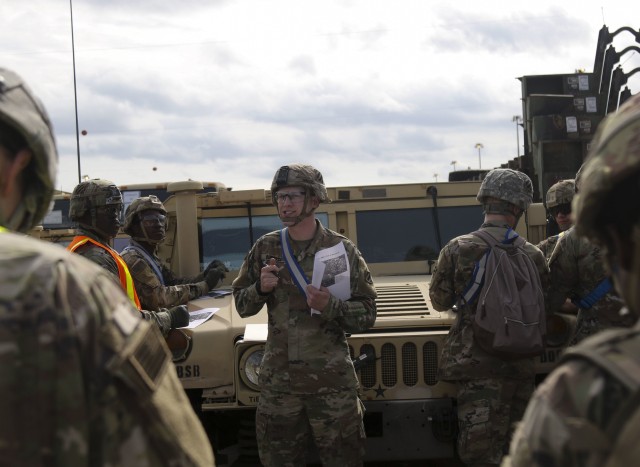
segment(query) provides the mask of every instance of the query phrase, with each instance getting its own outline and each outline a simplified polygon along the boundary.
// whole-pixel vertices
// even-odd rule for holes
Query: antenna
[[[76,134],[77,151],[78,173],[78,181],[80,184],[82,180],[81,175],[80,155],[79,138],[78,111],[77,104],[77,95],[76,76],[75,57],[74,36],[73,23],[72,0],[70,0],[70,10],[71,28],[72,50],[73,77],[74,87],[75,116]]]

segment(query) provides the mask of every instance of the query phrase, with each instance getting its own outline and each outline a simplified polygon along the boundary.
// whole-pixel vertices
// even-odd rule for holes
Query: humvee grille
[[[418,380],[418,362],[416,346],[414,343],[405,343],[402,347],[402,358],[403,380],[405,385],[410,386],[414,386]]]
[[[357,339],[351,338],[349,348],[352,359],[364,354],[375,355],[375,361],[362,367],[358,372],[360,382],[363,388],[368,389],[380,384],[388,388],[395,387],[399,381],[406,387],[414,387],[421,381],[427,385],[432,386],[437,383],[438,357],[438,347],[436,342],[426,340],[419,342],[422,339],[413,337],[417,342],[406,342],[402,343],[386,342],[378,342],[362,344],[358,349],[357,344]],[[398,358],[398,349],[400,354]]]
[[[423,294],[417,284],[406,284],[402,285],[393,285],[376,287],[377,296],[376,303],[378,314],[387,315],[421,315],[430,313],[428,306]]]

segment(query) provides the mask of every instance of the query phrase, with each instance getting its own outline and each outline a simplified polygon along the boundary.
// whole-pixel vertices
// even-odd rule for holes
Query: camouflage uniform
[[[14,466],[54,465],[65,466],[165,465],[212,466],[213,456],[209,442],[184,393],[157,329],[141,319],[129,299],[105,272],[90,262],[59,247],[7,231],[13,229],[24,232],[36,225],[47,211],[55,183],[57,152],[51,127],[45,110],[23,81],[13,72],[0,68],[0,135],[6,138],[5,127],[11,127],[23,135],[26,148],[32,156],[24,173],[24,189],[20,195],[21,205],[13,213],[0,211],[0,412],[0,464]],[[2,166],[14,156],[10,148],[3,145],[0,155]]]
[[[75,250],[75,252],[110,272],[112,279],[120,286],[118,269],[117,265],[112,256],[102,248],[88,242]],[[167,310],[162,310],[155,312],[144,309],[139,311],[145,319],[156,322],[162,333],[166,337],[171,329],[171,318]],[[80,228],[77,229],[78,235],[89,237],[98,242],[104,245],[103,241],[91,231]],[[105,247],[110,248],[107,244]]]
[[[474,340],[471,319],[473,310],[468,306],[459,306],[457,320],[448,335],[442,351],[439,372],[439,379],[458,382],[458,414],[461,431],[458,442],[460,458],[470,464],[481,462],[498,464],[507,445],[512,422],[521,418],[533,390],[535,358],[531,358],[509,361],[488,354],[478,347]],[[472,235],[463,235],[450,241],[441,252],[430,283],[430,298],[435,309],[441,311],[450,309],[455,305],[472,278],[476,262],[486,253],[488,246],[483,240]],[[526,243],[524,249],[537,266],[544,287],[548,274],[544,258],[540,251],[530,243]],[[481,228],[500,241],[505,238],[508,227],[486,223]]]
[[[110,275],[79,256],[70,254],[58,246],[7,233],[0,233],[0,262],[2,273],[0,292],[0,371],[0,412],[4,418],[0,426],[0,464],[13,466],[42,465],[78,466],[113,465],[214,465],[209,442],[185,395],[167,351],[155,326],[141,320],[138,312]]]
[[[561,180],[550,187],[546,195],[546,207],[557,222],[558,216],[557,212],[554,217],[553,209],[563,205],[570,205],[575,193],[575,181],[571,179],[569,180]],[[543,253],[548,262],[558,241],[570,227],[569,217],[563,217],[566,221],[565,228],[561,224],[557,224],[561,231],[559,234],[553,235],[542,241],[537,246]]]
[[[560,238],[564,236],[565,232],[559,232],[561,233],[549,237],[536,245],[542,252],[544,256],[547,261],[549,260]]]
[[[567,298],[577,301],[584,297],[596,288],[601,281],[607,277],[600,248],[583,237],[576,235],[575,229],[571,228],[560,239],[549,261],[550,275],[550,285],[547,292],[547,307],[550,311],[558,310]],[[571,342],[571,346],[588,336],[607,328],[616,327],[630,327],[636,320],[636,316],[624,309],[622,299],[616,294],[614,290],[610,290],[589,309],[580,309],[578,313],[575,332]]]
[[[527,467],[534,465],[553,467],[596,467],[605,465],[617,437],[606,432],[606,427],[612,426],[620,415],[620,410],[628,412],[636,409],[625,404],[633,396],[633,392],[610,372],[584,358],[574,358],[567,361],[550,374],[537,389],[513,438],[510,457],[502,465]],[[617,355],[616,360],[621,361],[620,355],[628,355],[635,361],[633,365],[625,364],[637,372],[640,368],[640,326],[636,326],[631,330],[607,331],[583,341],[578,348],[592,352],[598,346]],[[633,464],[622,462],[621,466]]]
[[[266,303],[268,310],[268,337],[259,376],[261,395],[256,418],[261,458],[266,465],[303,465],[306,445],[295,442],[306,438],[310,421],[314,439],[324,465],[338,466],[359,465],[364,445],[364,432],[361,407],[357,397],[358,381],[351,360],[345,332],[362,332],[373,325],[376,315],[375,300],[376,294],[368,267],[355,246],[345,237],[325,228],[316,220],[316,234],[305,249],[292,242],[293,253],[308,279],[312,276],[315,253],[343,242],[350,264],[351,300],[343,301],[331,296],[329,304],[320,315],[311,315],[305,296],[299,291],[286,268],[280,269],[278,287],[271,293],[262,295],[255,286],[260,277],[260,271],[268,258],[275,257],[282,262],[283,254],[279,231],[269,233],[258,240],[247,256],[233,285],[235,302],[239,314],[244,317],[256,315]],[[292,427],[293,416],[302,417],[305,411],[310,420],[303,419]],[[264,453],[274,457],[263,458]]]
[[[158,310],[184,304],[207,293],[210,289],[204,279],[204,273],[192,278],[178,278],[165,266],[161,262],[157,256],[148,254],[146,256],[139,250],[144,248],[134,240],[131,240],[131,246],[124,249],[121,255],[128,266],[135,283],[135,287],[142,307],[148,310]],[[162,276],[162,282],[148,261],[153,260]]]
[[[509,459],[505,459],[504,466],[619,466],[635,465],[640,457],[640,444],[637,439],[640,420],[638,397],[640,389],[640,323],[629,329],[607,330],[586,339],[566,352],[559,365],[537,390],[514,436]],[[640,185],[640,96],[635,95],[615,113],[608,115],[599,126],[582,172],[582,187],[573,203],[576,233],[612,251],[603,257],[612,273],[614,283],[630,310],[637,314],[640,310],[640,217],[638,213]],[[619,212],[623,209],[628,212],[628,219],[622,219]],[[609,213],[609,208],[616,204],[624,206]]]

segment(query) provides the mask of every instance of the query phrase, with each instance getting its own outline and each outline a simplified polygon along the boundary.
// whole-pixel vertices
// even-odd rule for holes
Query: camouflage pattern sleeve
[[[575,253],[572,247],[572,234],[565,234],[558,241],[549,260],[549,267],[550,271],[549,282],[550,286],[547,288],[546,305],[548,314],[557,312],[566,300],[571,295],[571,291],[576,289],[579,277],[578,264]]]
[[[199,297],[208,291],[208,286],[203,280],[201,283],[174,285],[163,285],[149,263],[134,249],[123,251],[122,257],[127,264],[134,281],[135,286],[142,308],[146,310],[150,310],[159,311],[163,308],[170,308],[175,306],[187,304],[189,300]]]
[[[543,252],[536,246],[526,241],[524,248],[527,254],[531,259],[534,263],[539,274],[541,283],[541,286],[544,291],[548,290],[550,281],[550,271],[545,257]],[[545,296],[546,299],[546,293]]]
[[[454,260],[456,252],[456,244],[455,239],[451,241],[441,250],[430,281],[429,292],[430,299],[434,308],[439,311],[445,311],[450,309],[454,305],[457,298],[455,287],[454,278],[456,267]]]
[[[560,236],[558,235],[554,235],[549,237],[536,245],[542,252],[548,262],[558,241]]]
[[[166,285],[176,285],[189,284],[204,283],[205,287],[206,285],[204,272],[199,273],[196,277],[176,277],[174,273],[168,268],[164,265],[162,265],[162,273],[164,281]],[[208,292],[208,286],[206,290],[201,295]]]
[[[320,315],[323,320],[337,320],[346,332],[361,332],[367,330],[375,323],[376,315],[376,293],[371,275],[367,265],[361,254],[351,242],[345,239],[343,243],[349,259],[351,275],[351,298],[345,302],[331,295],[329,303]]]
[[[261,262],[259,261],[262,242],[260,238],[247,255],[236,278],[233,282],[233,294],[236,307],[238,314],[242,317],[253,316],[259,312],[272,294],[260,294],[256,286],[260,278]]]
[[[546,378],[544,382],[539,386],[529,404],[522,420],[518,425],[511,444],[510,455],[503,462],[502,466],[522,466],[581,467],[587,465],[604,465],[611,446],[599,428],[605,426],[618,403],[628,397],[628,393],[600,369],[582,360],[572,360],[560,366]]]

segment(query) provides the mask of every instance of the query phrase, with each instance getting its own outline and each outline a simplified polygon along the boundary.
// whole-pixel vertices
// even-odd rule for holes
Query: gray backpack
[[[509,360],[536,356],[541,354],[545,348],[546,328],[546,319],[543,294],[539,273],[533,261],[524,250],[523,245],[527,242],[510,229],[508,233],[508,243],[499,243],[488,232],[479,230],[472,233],[491,247],[476,265],[473,279],[463,294],[463,300],[474,308],[473,301],[477,295],[472,321],[474,338],[479,347],[491,354]]]

